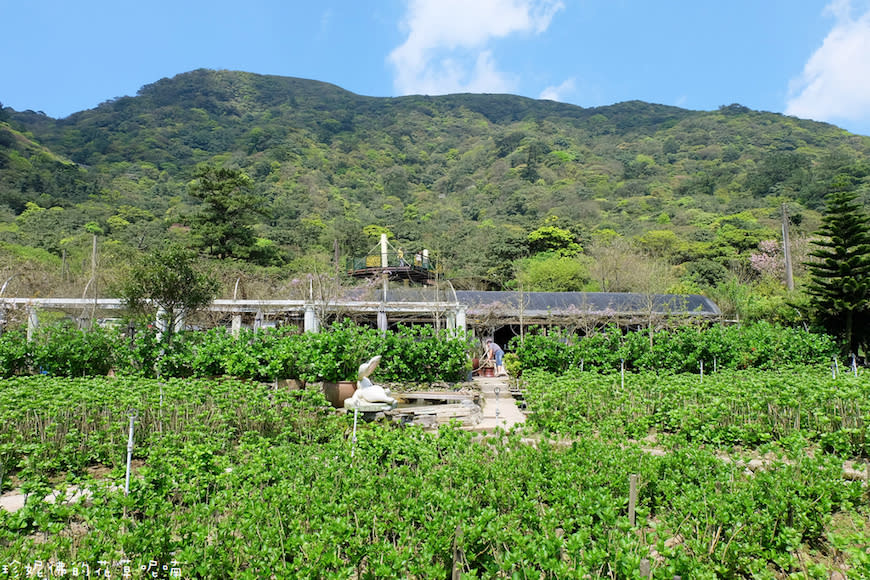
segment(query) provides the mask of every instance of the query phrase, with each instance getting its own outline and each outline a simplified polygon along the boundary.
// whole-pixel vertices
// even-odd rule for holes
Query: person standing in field
[[[491,339],[487,339],[486,344],[486,358],[489,360],[495,360],[496,367],[495,370],[495,376],[507,376],[503,364],[504,351],[500,346]]]

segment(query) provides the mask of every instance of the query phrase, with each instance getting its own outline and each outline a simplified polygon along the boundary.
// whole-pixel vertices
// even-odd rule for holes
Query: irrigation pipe
[[[352,436],[352,440],[351,459],[353,459],[355,450],[355,446],[357,441],[357,428],[358,412],[358,408],[354,408],[354,419]]]
[[[134,424],[136,416],[135,411],[130,411],[129,416],[130,421],[129,424],[129,431],[127,449],[126,471],[125,486],[125,495],[129,494],[130,475],[133,446]]]

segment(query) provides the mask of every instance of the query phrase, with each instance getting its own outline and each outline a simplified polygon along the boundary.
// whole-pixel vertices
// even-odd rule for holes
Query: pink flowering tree
[[[760,277],[768,277],[777,279],[781,279],[784,275],[784,264],[781,245],[777,240],[764,240],[759,243],[758,248],[759,251],[751,254],[749,258],[750,264],[753,270],[759,273]]]

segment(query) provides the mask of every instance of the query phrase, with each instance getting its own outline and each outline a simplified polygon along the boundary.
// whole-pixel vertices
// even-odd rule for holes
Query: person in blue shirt
[[[496,367],[495,370],[495,376],[507,376],[503,363],[504,352],[502,348],[491,339],[487,339],[486,344],[486,358],[489,360],[495,360]]]

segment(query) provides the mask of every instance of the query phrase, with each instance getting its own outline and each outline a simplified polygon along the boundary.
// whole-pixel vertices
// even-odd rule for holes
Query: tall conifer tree
[[[205,251],[219,258],[234,258],[247,259],[255,248],[256,242],[253,226],[259,217],[264,216],[268,213],[265,198],[256,193],[253,180],[241,170],[208,166],[202,166],[197,169],[189,190],[191,195],[203,201],[203,206],[199,213],[194,216],[192,222],[194,232]]]
[[[870,343],[870,219],[851,187],[848,176],[842,176],[834,182],[834,189],[828,194],[826,210],[820,230],[816,233],[822,238],[813,242],[816,247],[810,254],[818,260],[807,264],[811,278],[807,289],[816,318],[829,332],[839,338],[845,354],[858,353],[860,347],[864,347],[866,353]]]

